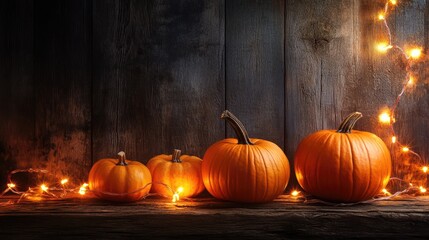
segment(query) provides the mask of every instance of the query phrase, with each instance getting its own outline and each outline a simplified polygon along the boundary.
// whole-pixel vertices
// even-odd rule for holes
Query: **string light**
[[[79,188],[79,194],[81,195],[85,195],[87,190],[88,185],[89,184],[85,183]]]
[[[384,110],[379,116],[379,122],[385,125],[389,125],[389,130],[391,134],[391,138],[392,146],[393,147],[397,145],[402,153],[407,153],[407,158],[412,157],[417,159],[419,164],[426,165],[426,162],[415,152],[411,150],[409,146],[405,146],[399,143],[394,129],[396,108],[397,108],[401,99],[407,88],[411,87],[415,84],[416,80],[411,71],[413,69],[412,66],[416,61],[422,57],[423,53],[421,47],[414,47],[410,48],[405,51],[399,46],[392,43],[392,35],[387,21],[388,11],[398,4],[398,0],[387,0],[383,12],[378,12],[378,18],[383,24],[389,41],[380,42],[376,45],[376,49],[378,52],[385,53],[391,49],[398,50],[399,53],[408,61],[405,68],[406,72],[406,80],[403,84],[402,91],[398,94],[394,103],[388,110]],[[413,191],[417,191],[421,193],[426,193],[426,188],[420,184],[415,185],[420,185],[417,189],[412,183],[408,183],[406,189],[393,194],[384,189],[380,193],[384,195],[389,195],[389,197],[395,196],[399,194],[412,192]],[[427,173],[429,170],[428,166],[424,166],[420,168],[422,173]],[[404,180],[393,177],[392,179],[398,180],[404,183]],[[397,157],[393,159],[400,159],[401,156]],[[397,154],[398,152],[393,151],[393,154]],[[391,8],[388,8],[390,4]]]
[[[406,146],[402,148],[402,152],[406,153],[410,151],[409,147],[406,147]]]
[[[297,197],[300,193],[300,191],[294,190],[291,192],[291,194],[293,197]]]
[[[410,56],[411,58],[417,60],[415,59],[419,59],[422,54],[422,49],[420,48],[414,48],[410,50],[408,54],[409,54],[409,58]]]
[[[49,188],[44,184],[43,183],[40,187],[40,188],[43,192],[47,192]]]
[[[391,122],[391,117],[388,112],[384,112],[380,114],[379,117],[379,122],[385,124],[390,124]]]
[[[60,185],[66,185],[64,184],[68,183],[68,179],[62,179],[60,183],[62,184]]]
[[[180,200],[180,192],[181,194],[184,190],[184,188],[180,186],[173,195],[172,200],[173,204],[174,203]]]
[[[378,44],[377,43],[376,48],[377,50],[382,53],[386,53],[389,49],[393,48],[393,46],[387,43],[383,42]],[[384,16],[383,17],[384,19]]]

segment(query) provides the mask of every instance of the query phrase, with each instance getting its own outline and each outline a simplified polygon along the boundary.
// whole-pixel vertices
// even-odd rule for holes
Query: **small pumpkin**
[[[296,177],[301,187],[307,192],[322,199],[335,202],[357,202],[370,199],[379,193],[387,184],[389,180],[391,172],[391,158],[390,153],[383,140],[374,134],[369,132],[352,130],[355,124],[362,116],[358,111],[349,115],[341,124],[338,130],[322,130],[311,134],[301,141],[296,151],[294,161]]]
[[[267,202],[271,201],[282,194],[288,183],[290,175],[290,168],[288,160],[282,149],[272,142],[263,139],[249,138],[248,134],[243,124],[230,112],[227,110],[222,113],[221,118],[226,120],[233,128],[238,138],[229,138],[216,142],[207,149],[202,161],[202,175],[205,187],[211,195],[219,199],[240,202],[254,203]]]
[[[181,187],[183,190],[180,194],[181,197],[193,197],[199,195],[205,188],[201,176],[201,167],[202,159],[195,156],[185,155],[181,155],[181,150],[174,149],[172,155],[161,154],[152,158],[148,161],[147,166],[151,173],[153,181],[152,190],[150,190],[163,196],[170,197]]]
[[[141,163],[137,161],[126,160],[125,153],[123,152],[118,153],[119,159],[101,159],[96,162],[90,170],[88,183],[89,185],[89,189],[99,198],[112,201],[127,202],[138,201],[147,195],[150,191],[151,175],[147,167]]]

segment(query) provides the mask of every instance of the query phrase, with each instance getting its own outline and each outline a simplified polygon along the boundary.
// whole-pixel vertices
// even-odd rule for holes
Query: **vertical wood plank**
[[[39,1],[35,4],[34,27],[34,51],[36,103],[36,122],[37,160],[36,166],[44,167],[57,176],[70,176],[74,181],[85,181],[91,164],[91,94],[91,30],[90,1],[83,0],[51,1]]]
[[[34,157],[34,100],[33,67],[33,0],[23,0],[21,1],[2,1],[0,4],[0,80],[1,84],[0,91],[0,108],[2,112],[0,119],[0,186],[2,189],[6,182],[6,177],[8,172],[16,168],[22,168],[27,167]]]
[[[171,152],[173,148],[181,148],[183,153],[202,156],[209,145],[224,136],[223,125],[219,118],[221,111],[224,107],[224,75],[223,71],[224,17],[224,1],[196,1],[192,0],[170,1],[129,1],[94,1],[94,90],[93,95],[94,113],[93,117],[94,135],[94,158],[114,157],[119,150],[125,150],[129,158],[145,162],[154,155]]]
[[[284,114],[284,1],[252,1],[234,0],[226,2],[226,108],[235,114],[245,125],[251,137],[261,138],[272,141],[284,149]],[[233,129],[227,128],[227,135],[233,137]],[[286,141],[286,145],[291,144]]]
[[[292,160],[294,153],[300,141],[309,134],[319,129],[336,129],[344,116],[351,110],[346,101],[352,101],[346,94],[346,87],[349,81],[353,80],[355,76],[353,44],[355,44],[354,25],[354,0],[325,0],[321,1],[299,0],[291,0],[286,2],[286,20],[285,33],[286,39],[285,43],[286,53],[285,61],[286,67],[285,81],[286,117],[286,152]]]
[[[406,90],[397,109],[395,128],[397,132],[398,138],[402,144],[408,145],[412,150],[420,154],[424,162],[428,163],[429,157],[429,150],[426,145],[429,141],[429,125],[427,124],[429,117],[429,111],[427,107],[429,103],[429,90],[428,81],[426,73],[429,66],[429,58],[426,54],[423,59],[417,61],[414,65],[412,73],[416,80],[414,85]],[[429,43],[429,39],[426,38],[426,23],[428,4],[426,0],[412,0],[414,1],[403,2],[395,9],[395,17],[391,24],[395,42],[406,50],[412,47],[418,46],[423,47]],[[411,181],[425,185],[427,174],[422,174],[420,168],[424,163],[405,155],[398,157],[394,164],[395,176],[402,178],[407,181]],[[398,88],[407,81],[404,75],[396,75],[390,77]],[[404,68],[400,61],[396,60],[390,67],[403,70]],[[427,47],[424,52],[428,53]],[[395,94],[399,94],[399,90]]]

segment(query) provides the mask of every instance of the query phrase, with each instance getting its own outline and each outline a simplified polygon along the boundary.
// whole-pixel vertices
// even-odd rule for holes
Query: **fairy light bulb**
[[[388,190],[384,188],[383,190],[382,188],[382,193],[386,195],[391,195],[391,194]]]
[[[300,191],[294,190],[291,192],[291,194],[293,197],[297,197],[300,193]]]
[[[80,187],[79,192],[80,195],[85,195],[87,190],[88,185],[89,184],[85,183]]]
[[[393,47],[394,46],[392,46],[389,44],[385,42],[384,42],[377,44],[376,47],[377,50],[382,53],[386,53],[387,51]]]
[[[181,194],[184,190],[184,188],[180,186],[173,195],[172,200],[173,204],[174,203],[180,200],[180,192]]]
[[[66,185],[64,184],[68,183],[69,180],[67,179],[62,179],[60,183],[62,184],[60,185]]]
[[[390,0],[390,2],[392,5],[396,5],[397,4],[397,0]]]
[[[380,114],[379,117],[379,122],[385,124],[390,124],[391,122],[391,118],[389,113],[388,112],[384,112]]]
[[[385,20],[385,15],[381,13],[378,15],[378,20]]]
[[[423,166],[421,169],[423,173],[427,173],[429,169],[429,167],[427,166]]]
[[[419,59],[422,53],[422,49],[420,48],[414,48],[409,51],[409,56],[413,59]]]
[[[391,140],[393,144],[396,143],[397,139],[396,136],[392,136]]]
[[[9,189],[16,187],[17,186],[13,183],[8,183],[7,186]]]
[[[419,187],[420,193],[426,193],[427,191],[427,189],[421,186]]]
[[[40,188],[43,192],[47,192],[49,188],[44,184],[43,183],[40,187]]]
[[[410,151],[409,147],[406,147],[406,146],[402,148],[402,152],[406,153]]]

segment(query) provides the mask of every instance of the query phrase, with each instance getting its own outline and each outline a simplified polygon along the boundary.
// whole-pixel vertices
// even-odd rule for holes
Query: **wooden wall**
[[[7,172],[16,168],[40,167],[84,181],[93,162],[102,157],[114,157],[119,150],[126,150],[128,158],[145,162],[152,156],[179,148],[184,152],[202,157],[207,146],[233,133],[219,118],[223,109],[229,109],[242,120],[251,136],[271,140],[284,149],[291,163],[299,141],[310,132],[325,128],[336,128],[344,116],[353,111],[360,111],[365,115],[356,128],[374,132],[387,139],[387,129],[378,125],[377,118],[380,108],[392,105],[395,97],[399,93],[404,76],[403,63],[396,57],[389,58],[374,51],[374,42],[385,36],[380,25],[373,16],[384,6],[384,1],[360,0],[274,0],[270,1],[220,0],[182,0],[178,1],[156,0],[141,1],[135,0],[43,0],[7,0],[0,3],[0,154],[0,183],[4,185]],[[402,141],[410,144],[425,158],[429,158],[429,151],[425,145],[429,140],[428,80],[425,75],[427,67],[422,63],[417,71],[420,79],[412,92],[407,92],[399,107],[396,127]],[[429,48],[429,4],[424,0],[408,0],[394,11],[390,21],[395,40],[398,44],[413,43]]]

